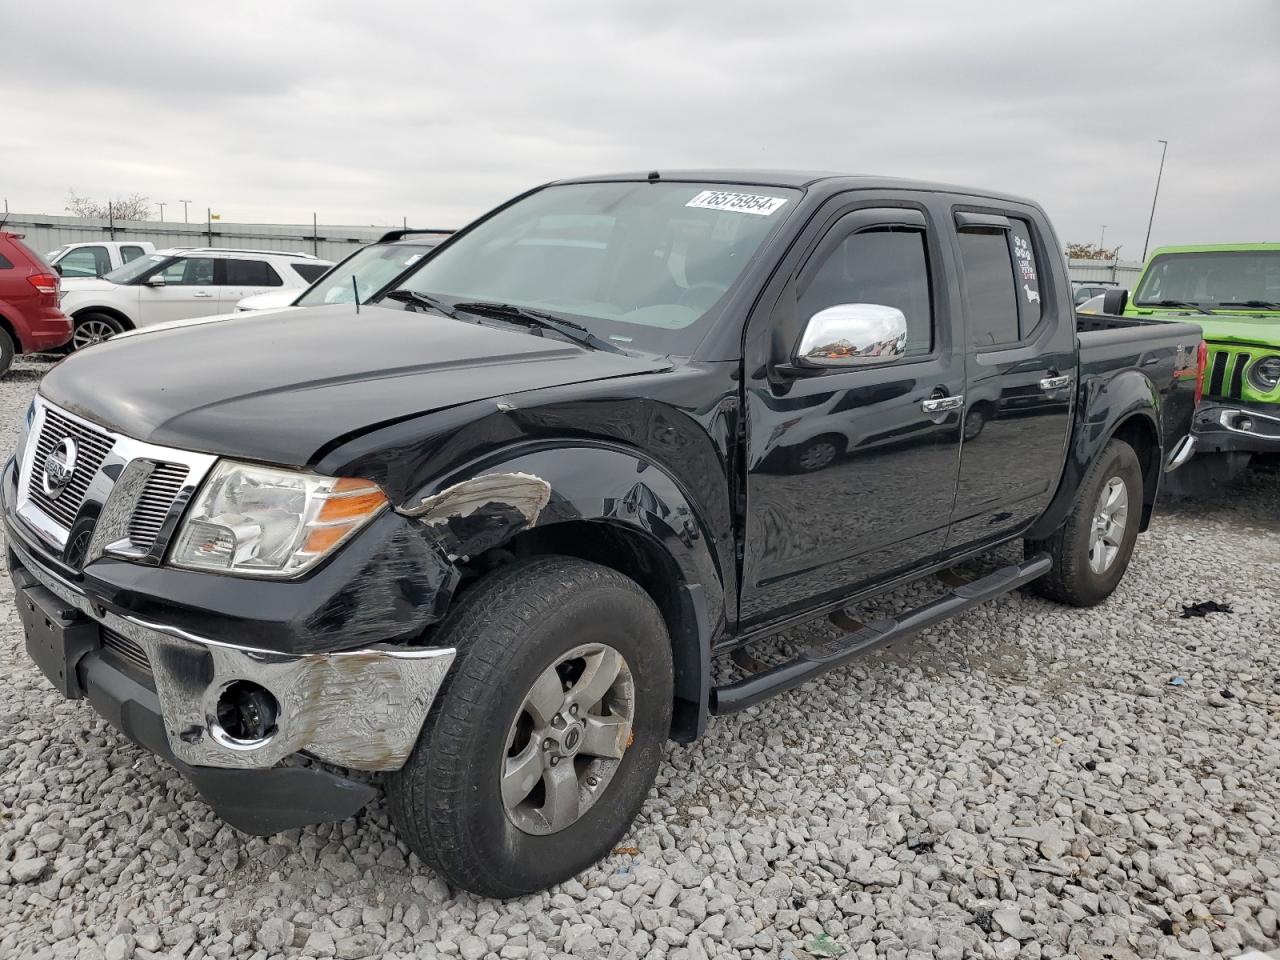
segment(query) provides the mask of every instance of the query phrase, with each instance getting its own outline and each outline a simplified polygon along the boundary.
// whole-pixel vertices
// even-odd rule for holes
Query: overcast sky
[[[0,98],[0,192],[15,212],[61,213],[68,187],[91,197],[136,192],[167,202],[166,219],[181,219],[180,198],[236,221],[307,222],[315,210],[322,223],[458,225],[514,193],[549,178],[618,170],[709,166],[820,169],[937,179],[1026,194],[1045,204],[1064,241],[1098,241],[1101,224],[1126,258],[1141,253],[1162,138],[1171,141],[1152,243],[1280,239],[1280,2],[1276,0],[1149,0],[1145,2],[840,2],[721,0],[470,3],[222,0],[104,4],[65,0],[57,4],[8,3],[3,14],[4,96]]]

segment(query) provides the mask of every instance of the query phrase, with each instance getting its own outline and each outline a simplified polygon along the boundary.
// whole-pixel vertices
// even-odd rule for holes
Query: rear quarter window
[[[0,254],[0,269],[12,269],[13,265],[3,254]]]
[[[290,265],[294,272],[309,284],[315,282],[329,270],[328,266],[316,264],[304,263],[294,263]]]

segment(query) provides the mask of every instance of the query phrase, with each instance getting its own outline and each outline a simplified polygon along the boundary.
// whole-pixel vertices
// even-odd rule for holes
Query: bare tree
[[[98,201],[91,198],[78,196],[73,189],[68,190],[66,210],[74,216],[101,219],[112,219],[126,221],[144,221],[149,219],[151,205],[148,197],[137,193],[119,197],[106,201]]]
[[[1089,243],[1067,243],[1066,248],[1067,259],[1086,259],[1112,261],[1118,258],[1119,247],[1108,249]]]

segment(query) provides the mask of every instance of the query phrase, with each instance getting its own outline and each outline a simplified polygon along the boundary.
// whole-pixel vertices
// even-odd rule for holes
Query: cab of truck
[[[1182,483],[1198,482],[1192,492],[1219,485],[1242,472],[1254,454],[1280,452],[1280,243],[1229,243],[1156,248],[1126,304],[1120,291],[1111,292],[1107,312],[1122,312],[1126,316],[1145,319],[1195,322],[1203,329],[1208,352],[1203,401],[1194,421],[1198,444],[1196,468],[1182,472]]]

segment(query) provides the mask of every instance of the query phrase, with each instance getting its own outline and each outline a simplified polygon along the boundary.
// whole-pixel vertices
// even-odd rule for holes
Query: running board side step
[[[1002,568],[978,580],[957,587],[948,594],[906,613],[899,618],[874,621],[853,632],[809,645],[798,657],[733,683],[713,688],[711,692],[711,714],[724,715],[745,709],[775,695],[792,689],[807,681],[900,639],[955,616],[980,603],[1007,593],[1049,572],[1053,563],[1048,555],[1041,553],[1019,563]]]

